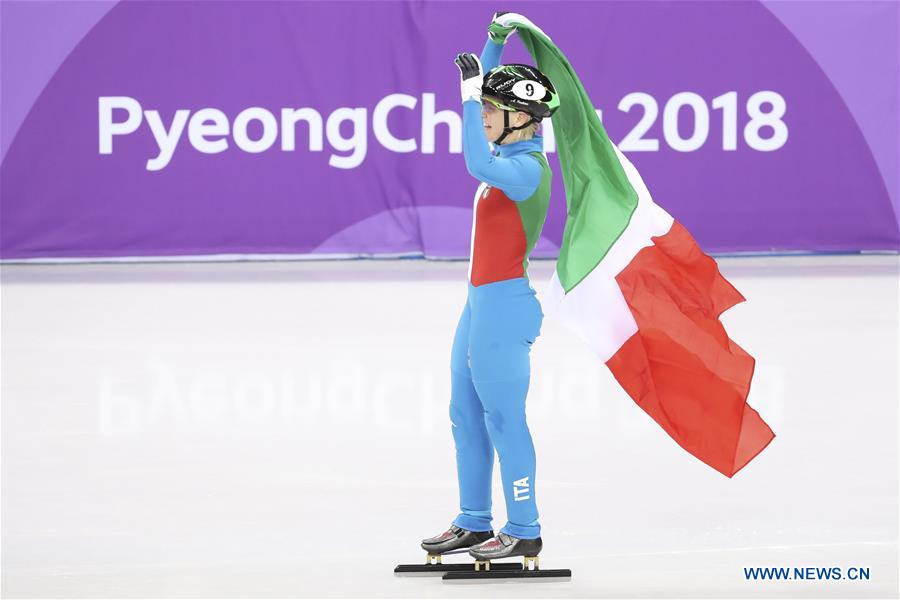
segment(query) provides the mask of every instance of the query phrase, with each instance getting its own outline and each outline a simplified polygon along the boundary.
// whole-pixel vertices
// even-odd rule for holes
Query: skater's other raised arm
[[[504,47],[504,44],[495,42],[489,37],[486,41],[485,45],[481,54],[480,60],[484,75],[488,72],[499,65],[502,55]]]
[[[508,158],[493,155],[490,150],[489,141],[485,133],[482,118],[481,88],[483,80],[483,65],[471,54],[459,54],[456,61],[461,73],[461,89],[463,104],[463,152],[468,172],[474,177],[494,187],[500,188],[507,196],[515,201],[521,201],[530,197],[539,186],[542,172],[541,166],[535,157],[525,154]],[[502,46],[488,39],[483,55],[489,60],[499,60]]]
[[[477,179],[501,190],[513,201],[523,201],[532,195],[537,189],[540,183],[542,172],[542,166],[535,157],[527,153],[507,158],[493,155],[489,149],[489,144],[483,127],[481,115],[481,105],[473,101],[466,101],[463,108],[463,151],[468,172]]]

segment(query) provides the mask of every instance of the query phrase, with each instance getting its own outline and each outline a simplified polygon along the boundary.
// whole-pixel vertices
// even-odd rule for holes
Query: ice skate
[[[469,548],[469,554],[475,559],[474,570],[460,573],[448,573],[443,577],[443,581],[482,581],[512,579],[532,579],[564,581],[571,579],[571,569],[562,569],[540,570],[539,557],[543,545],[541,538],[529,539],[520,539],[501,532],[498,535]],[[500,571],[496,569],[497,563],[491,561],[520,555],[523,559],[522,569]]]
[[[538,555],[542,548],[542,541],[540,537],[533,539],[524,539],[516,538],[500,531],[498,535],[470,547],[468,553],[478,561],[482,562],[514,556],[521,556],[536,560]]]
[[[471,563],[443,563],[443,556],[449,554],[463,554],[472,546],[493,539],[493,531],[475,532],[463,529],[455,525],[451,524],[449,529],[438,535],[426,539],[421,542],[421,547],[427,552],[425,564],[401,564],[395,568],[394,573],[398,575],[426,575],[431,574],[440,575],[450,572],[469,572],[475,570],[475,565]],[[501,571],[506,570],[519,570],[523,567],[517,563],[494,563],[494,568]]]
[[[436,558],[440,563],[440,557],[443,553],[464,548],[469,548],[493,538],[493,531],[476,532],[463,529],[455,525],[451,524],[449,529],[439,535],[428,538],[422,541],[421,546],[428,554],[425,562],[430,562],[432,558]]]

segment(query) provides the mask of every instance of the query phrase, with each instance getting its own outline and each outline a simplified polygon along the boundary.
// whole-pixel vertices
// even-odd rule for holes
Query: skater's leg
[[[524,405],[529,383],[529,378],[516,380],[476,382],[476,387],[486,406],[485,423],[499,457],[508,521],[501,531],[517,538],[530,539],[540,537],[540,529],[535,494],[535,481],[536,463],[533,442],[526,422]]]
[[[520,539],[533,539],[540,536],[535,490],[536,459],[532,439],[526,420],[525,405],[530,379],[530,348],[539,334],[543,315],[533,290],[524,278],[479,286],[473,301],[472,336],[470,343],[471,365],[474,386],[485,410],[485,421],[491,440],[499,455],[508,522],[501,531]]]
[[[472,383],[469,362],[470,307],[467,301],[459,321],[454,339],[451,355],[451,391],[450,414],[452,431],[455,443],[460,503],[460,513],[452,523],[471,532],[491,531],[491,484],[494,453],[484,421],[484,409]]]

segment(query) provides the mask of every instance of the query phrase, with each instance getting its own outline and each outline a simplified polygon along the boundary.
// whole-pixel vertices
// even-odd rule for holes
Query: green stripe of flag
[[[560,106],[551,118],[566,191],[567,218],[556,271],[561,284],[567,293],[582,281],[601,261],[626,228],[637,206],[638,195],[629,182],[606,132],[582,84],[564,55],[543,32],[527,24],[517,24],[517,30],[540,70],[552,81],[560,99]]]

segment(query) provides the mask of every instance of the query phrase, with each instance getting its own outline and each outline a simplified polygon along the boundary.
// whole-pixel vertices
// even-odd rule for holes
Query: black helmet
[[[523,64],[508,64],[498,66],[490,70],[484,77],[482,88],[482,95],[496,97],[509,110],[522,111],[532,116],[531,122],[538,122],[554,113],[559,106],[559,98],[551,81],[535,67]]]

